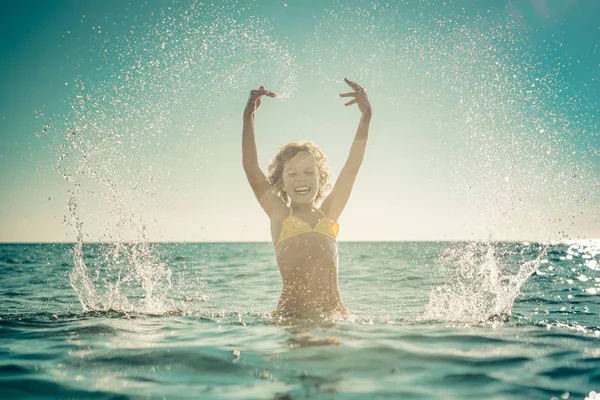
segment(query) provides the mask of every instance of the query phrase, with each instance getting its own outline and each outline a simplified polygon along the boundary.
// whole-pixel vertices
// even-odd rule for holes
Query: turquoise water
[[[359,114],[351,121],[337,98],[344,75],[367,87],[376,112],[369,146],[353,200],[354,214],[374,219],[361,238],[552,238],[597,237],[599,186],[598,86],[599,62],[597,8],[592,2],[492,1],[405,2],[337,1],[268,2],[168,1],[138,3],[59,2],[7,7],[10,34],[3,48],[12,67],[4,72],[9,102],[1,127],[7,150],[1,155],[9,203],[2,208],[10,217],[3,226],[8,236],[25,230],[37,240],[73,240],[76,244],[0,244],[0,398],[118,398],[369,399],[374,398],[583,399],[600,390],[600,241],[573,241],[558,243],[446,242],[340,243],[340,282],[344,302],[352,314],[347,320],[278,321],[270,317],[282,288],[271,243],[149,243],[154,240],[242,240],[265,237],[252,221],[262,214],[249,189],[239,161],[240,117],[249,91],[263,84],[280,95],[260,109],[259,152],[264,167],[279,146],[296,139],[316,140],[325,150],[335,176],[343,166]],[[41,174],[35,182],[23,170],[26,159]],[[347,234],[358,234],[359,224],[351,223]]]
[[[546,243],[340,243],[340,285],[344,301],[353,315],[346,321],[275,321],[267,315],[276,305],[281,284],[270,243],[168,244],[83,244],[80,251],[74,244],[0,245],[0,387],[4,398],[217,398],[296,399],[300,398],[351,399],[375,398],[582,399],[600,389],[600,282],[598,242]]]

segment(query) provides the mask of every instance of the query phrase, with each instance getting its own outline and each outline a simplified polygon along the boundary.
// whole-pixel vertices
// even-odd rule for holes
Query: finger
[[[265,87],[261,85],[259,89],[260,95],[265,95],[269,97],[276,97],[277,95],[277,94],[271,91],[265,89]]]
[[[361,87],[358,83],[354,82],[351,81],[352,84],[357,88],[363,91],[365,90],[365,89]]]
[[[344,78],[345,82],[350,86],[357,91],[364,91],[364,90],[361,86],[354,82],[349,80],[346,78]]]
[[[276,97],[277,95],[277,94],[271,91],[264,88],[264,86],[261,86],[260,89],[264,95],[268,96],[269,97]]]
[[[257,98],[261,96],[265,95],[269,97],[275,97],[278,95],[277,94],[268,90],[264,89],[263,85],[262,87],[261,85],[261,89],[257,90],[252,90],[250,96],[252,98]]]
[[[349,106],[353,104],[357,103],[357,99],[354,99],[350,101],[346,103],[345,102],[345,106]]]
[[[360,87],[354,82],[349,80],[350,79],[344,78],[344,81],[351,87],[356,90]]]
[[[255,108],[258,109],[260,107],[262,100],[260,97],[256,100],[256,101],[255,105],[256,104]]]
[[[355,97],[359,95],[359,93],[355,92],[350,92],[352,93],[346,93],[338,95],[341,97]]]

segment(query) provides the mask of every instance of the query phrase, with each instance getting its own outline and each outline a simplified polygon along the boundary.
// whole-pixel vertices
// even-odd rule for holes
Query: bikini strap
[[[320,208],[316,210],[318,211],[326,218],[328,218],[326,214],[325,214]]]

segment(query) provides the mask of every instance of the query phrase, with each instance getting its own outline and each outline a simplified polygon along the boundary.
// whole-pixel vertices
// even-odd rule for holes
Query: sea
[[[598,399],[600,388],[600,242],[589,239],[558,242],[339,242],[339,283],[344,302],[351,314],[345,319],[276,320],[269,314],[276,306],[282,285],[271,243],[110,243],[0,244],[0,398],[196,399]]]

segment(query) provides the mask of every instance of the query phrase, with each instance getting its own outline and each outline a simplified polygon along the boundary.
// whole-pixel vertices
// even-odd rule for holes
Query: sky
[[[460,240],[539,240],[600,238],[600,20],[600,3],[593,1],[384,1],[284,0],[100,2],[11,0],[0,3],[0,242],[126,241],[270,241],[269,223],[246,181],[241,164],[242,112],[250,90],[262,85],[280,94],[277,99],[266,99],[255,117],[259,161],[264,172],[279,147],[293,140],[312,140],[323,149],[335,180],[347,157],[360,116],[357,107],[344,107],[345,76],[366,88],[374,111],[367,151],[349,203],[340,219],[339,241]]]

